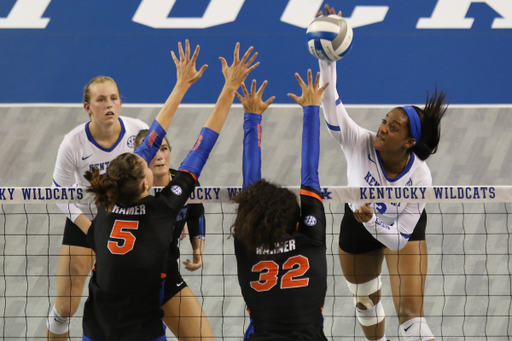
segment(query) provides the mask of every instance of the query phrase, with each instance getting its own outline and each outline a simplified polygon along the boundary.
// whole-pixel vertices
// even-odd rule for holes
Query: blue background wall
[[[294,77],[295,71],[304,74],[308,68],[318,69],[316,61],[307,50],[303,28],[288,24],[280,20],[289,0],[246,0],[233,22],[204,29],[156,29],[131,21],[142,0],[90,0],[84,1],[51,0],[42,17],[51,19],[45,29],[0,29],[0,103],[81,103],[83,86],[93,77],[102,74],[111,76],[117,81],[125,103],[163,103],[175,82],[175,66],[168,51],[177,49],[177,43],[188,38],[194,46],[199,43],[201,51],[198,63],[210,65],[203,78],[190,90],[185,99],[185,103],[214,103],[223,83],[218,56],[224,56],[230,63],[234,44],[239,40],[244,50],[252,44],[259,53],[260,66],[249,77],[269,81],[266,95],[277,95],[277,103],[292,103],[285,93],[301,91]],[[491,29],[493,20],[501,16],[484,2],[473,2],[465,17],[475,19],[470,29],[416,29],[418,19],[431,17],[438,0],[344,0],[328,1],[349,18],[356,6],[390,6],[383,21],[354,29],[354,46],[349,55],[338,63],[338,89],[344,102],[350,104],[423,103],[427,90],[432,90],[436,84],[447,91],[450,103],[473,104],[512,103],[512,29]],[[168,17],[202,17],[211,0],[177,0]],[[0,17],[7,17],[17,0],[1,0]]]

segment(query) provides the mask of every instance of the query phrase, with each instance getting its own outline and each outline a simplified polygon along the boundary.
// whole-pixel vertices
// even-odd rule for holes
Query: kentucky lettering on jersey
[[[91,171],[94,169],[92,168],[97,168],[100,172],[100,174],[104,174],[110,163],[111,162],[104,162],[102,163],[90,164],[89,166],[89,170]]]

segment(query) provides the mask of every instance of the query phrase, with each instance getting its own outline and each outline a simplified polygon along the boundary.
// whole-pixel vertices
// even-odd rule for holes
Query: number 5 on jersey
[[[289,257],[283,265],[283,270],[289,270],[282,276],[280,288],[283,289],[290,289],[294,288],[307,287],[309,283],[309,278],[296,278],[304,275],[310,267],[308,258],[301,255]],[[277,283],[278,279],[279,265],[273,261],[262,261],[253,266],[252,272],[260,272],[259,281],[253,281],[249,284],[253,289],[259,292],[271,290]]]
[[[110,235],[111,238],[118,239],[118,241],[109,241],[107,246],[112,254],[123,255],[127,253],[133,249],[136,238],[129,230],[137,230],[139,222],[137,221],[128,221],[116,220],[113,226],[112,231]]]

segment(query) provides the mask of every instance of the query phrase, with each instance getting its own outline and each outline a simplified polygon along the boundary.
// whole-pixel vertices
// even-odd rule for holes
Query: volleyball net
[[[346,202],[392,203],[425,202],[428,216],[427,230],[428,268],[423,311],[436,340],[510,340],[512,335],[512,283],[511,234],[512,186],[442,186],[433,187],[321,187],[327,220],[328,289],[324,309],[324,330],[329,340],[360,340],[364,339],[355,315],[352,296],[344,280],[338,259],[338,236]],[[93,202],[82,188],[6,187],[0,189],[0,233],[1,255],[0,304],[0,340],[43,340],[48,312],[55,302],[58,264],[65,218],[55,203]],[[229,237],[236,207],[229,199],[242,189],[238,187],[197,187],[188,202],[205,204],[206,242],[203,268],[192,273],[181,267],[182,275],[203,306],[217,340],[241,340],[249,321],[237,279],[233,240]],[[386,334],[389,339],[401,340],[387,269],[384,262],[383,271],[382,303],[386,312]],[[80,340],[82,336],[81,319],[87,292],[85,287],[81,306],[71,321],[71,340]],[[187,238],[180,245],[182,259],[191,259],[192,251]],[[175,340],[172,334],[168,331],[168,340]],[[299,187],[289,187],[296,194]]]

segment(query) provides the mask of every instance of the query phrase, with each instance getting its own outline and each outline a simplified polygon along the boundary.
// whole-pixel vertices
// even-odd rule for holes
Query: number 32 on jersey
[[[280,289],[289,289],[307,287],[309,283],[309,278],[297,278],[304,275],[310,267],[308,258],[301,255],[288,258],[283,264],[282,269],[286,273],[281,277]],[[252,272],[260,272],[259,281],[252,281],[249,285],[258,292],[268,291],[276,285],[278,281],[279,266],[275,261],[261,261],[252,267]]]

